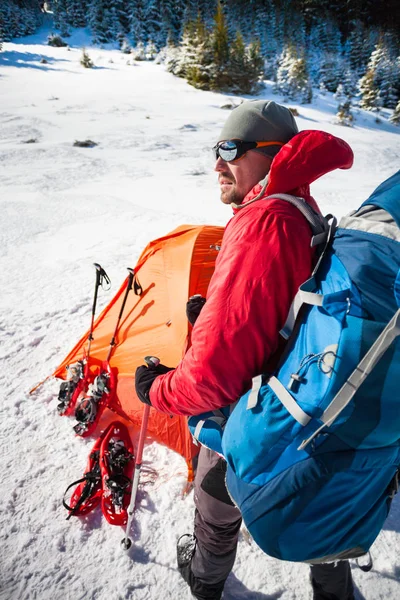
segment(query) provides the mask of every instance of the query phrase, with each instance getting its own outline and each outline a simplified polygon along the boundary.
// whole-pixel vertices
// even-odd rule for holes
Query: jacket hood
[[[352,149],[344,140],[326,132],[315,130],[305,130],[296,135],[284,145],[272,161],[271,168],[266,180],[267,184],[263,195],[272,195],[276,193],[291,193],[302,197],[309,201],[313,202],[310,194],[309,185],[322,176],[338,168],[343,169],[348,169],[352,166],[354,157]],[[262,189],[261,184],[257,184],[245,198],[241,206],[252,200]]]

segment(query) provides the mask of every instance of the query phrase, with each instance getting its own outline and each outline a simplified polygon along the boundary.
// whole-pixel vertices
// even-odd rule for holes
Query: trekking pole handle
[[[160,359],[158,357],[152,356],[146,356],[144,359],[147,365],[150,369],[154,369],[158,367],[160,363]]]
[[[91,323],[88,338],[87,361],[90,355],[91,343],[93,339],[94,318],[96,310],[98,294],[98,289],[102,284],[103,278],[109,286],[111,283],[110,279],[105,271],[99,263],[93,263],[96,270],[96,277],[94,297],[92,306],[92,310]]]

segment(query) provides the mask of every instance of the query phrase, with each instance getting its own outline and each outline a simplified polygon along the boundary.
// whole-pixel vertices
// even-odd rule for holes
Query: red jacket
[[[150,400],[154,408],[162,412],[185,415],[195,415],[233,403],[250,388],[253,377],[267,371],[277,352],[279,343],[279,332],[286,320],[290,306],[299,286],[311,275],[314,251],[310,248],[311,230],[306,220],[295,207],[282,200],[258,200],[246,206],[261,190],[259,183],[245,198],[243,204],[226,226],[221,248],[207,294],[207,300],[193,329],[191,347],[175,370],[156,378],[150,390]],[[329,134],[318,131],[302,131],[283,147],[273,161],[264,196],[288,192],[302,197],[315,206],[308,185],[322,175],[336,168],[349,168],[353,161],[353,153],[345,142]]]

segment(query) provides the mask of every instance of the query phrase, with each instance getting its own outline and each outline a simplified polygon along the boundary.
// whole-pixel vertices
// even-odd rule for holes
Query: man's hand
[[[174,369],[161,364],[155,359],[152,357],[146,357],[147,366],[143,365],[137,368],[135,375],[135,387],[137,395],[140,401],[151,406],[149,395],[150,389],[152,384],[157,377]]]
[[[194,325],[207,299],[203,297],[199,294],[197,294],[191,297],[190,297],[186,305],[186,314],[189,321],[192,326]]]

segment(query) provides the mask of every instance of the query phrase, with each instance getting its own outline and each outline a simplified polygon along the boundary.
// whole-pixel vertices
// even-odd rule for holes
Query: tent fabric
[[[199,226],[183,225],[166,236],[150,242],[143,252],[134,270],[136,289],[139,284],[143,292],[138,296],[134,288],[129,293],[109,363],[117,378],[116,393],[109,406],[104,409],[95,433],[100,433],[116,416],[128,425],[139,428],[142,420],[143,406],[136,396],[134,384],[134,374],[137,367],[143,363],[146,355],[155,355],[167,366],[176,367],[189,346],[191,329],[186,317],[186,302],[191,295],[197,294],[206,295],[209,282],[214,270],[215,262],[222,239],[224,228],[213,226]],[[198,452],[198,448],[193,444],[185,417],[164,415],[152,409],[148,426],[148,436],[182,455],[189,462]],[[107,357],[128,281],[128,276],[115,296],[95,321],[89,361],[90,370],[94,372]],[[87,331],[53,373],[56,378],[66,379],[66,366],[85,357],[89,332]]]

